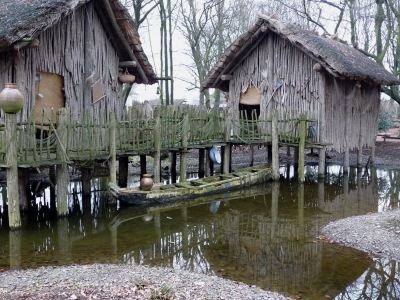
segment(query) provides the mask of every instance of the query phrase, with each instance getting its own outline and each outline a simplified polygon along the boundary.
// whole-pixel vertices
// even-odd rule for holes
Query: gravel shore
[[[188,299],[192,300],[209,299],[233,299],[237,300],[254,299],[272,299],[276,300],[293,299],[276,293],[265,291],[256,287],[251,287],[243,283],[228,280],[217,277],[166,268],[162,268],[133,265],[107,265],[96,264],[92,265],[76,265],[61,267],[44,267],[36,269],[20,271],[9,271],[0,273],[0,299],[4,300],[25,299],[159,299]]]
[[[332,241],[376,255],[383,256],[396,260],[400,260],[400,209],[381,213],[376,213],[342,219],[331,223],[322,228],[322,232],[326,238]]]

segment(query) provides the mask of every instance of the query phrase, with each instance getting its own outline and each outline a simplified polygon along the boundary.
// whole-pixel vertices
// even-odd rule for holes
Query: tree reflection
[[[400,262],[399,262],[383,258],[381,259],[375,259],[373,265],[361,276],[336,297],[335,299],[351,300],[358,299],[368,300],[369,299],[400,299]]]

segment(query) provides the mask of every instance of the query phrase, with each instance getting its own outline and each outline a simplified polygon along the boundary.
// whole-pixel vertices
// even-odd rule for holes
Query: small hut
[[[140,84],[152,84],[156,82],[154,72],[142,48],[137,29],[126,8],[117,0],[1,0],[0,8],[0,84],[12,82],[17,84],[25,99],[25,105],[21,115],[22,122],[28,119],[34,106],[39,123],[43,111],[56,110],[65,106],[79,120],[83,110],[93,110],[95,116],[102,110],[113,111],[120,115],[125,105],[125,99],[122,92],[124,80],[122,75],[131,75],[128,81]]]
[[[271,110],[276,109],[282,116],[306,114],[316,119],[314,131],[316,142],[326,146],[322,151],[333,149],[345,152],[345,166],[349,149],[361,149],[365,146],[374,146],[377,131],[380,106],[380,85],[400,85],[400,80],[358,50],[343,43],[334,37],[319,36],[318,33],[301,29],[298,25],[281,21],[272,16],[260,15],[257,22],[228,47],[220,59],[205,79],[201,89],[217,88],[229,94],[228,110],[237,119],[241,110],[255,109],[260,119],[266,118]]]

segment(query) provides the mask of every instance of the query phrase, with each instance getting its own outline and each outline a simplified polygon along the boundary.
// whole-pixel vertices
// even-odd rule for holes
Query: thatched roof
[[[231,74],[239,64],[254,48],[262,38],[272,32],[291,42],[296,47],[300,49],[323,66],[325,70],[334,76],[339,78],[365,81],[375,85],[400,85],[400,80],[381,66],[358,50],[331,38],[323,37],[313,32],[302,29],[297,25],[260,14],[258,20],[248,31],[244,33],[228,47],[220,59],[207,76],[201,87],[201,91],[207,88],[218,88],[226,91],[229,89],[228,82],[221,80],[221,75],[226,74]]]
[[[95,8],[112,43],[119,55],[121,61],[137,61],[138,65],[136,67],[128,68],[131,74],[136,75],[137,83],[145,83],[152,84],[156,82],[154,71],[147,58],[143,50],[137,29],[126,8],[117,0],[0,0],[0,51],[10,51],[13,43],[17,42],[24,38],[34,38],[46,29],[51,27],[63,17],[71,13],[83,4],[93,1]]]

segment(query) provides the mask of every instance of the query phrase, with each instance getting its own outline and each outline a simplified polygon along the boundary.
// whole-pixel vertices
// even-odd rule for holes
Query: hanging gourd
[[[24,100],[23,96],[17,87],[17,84],[13,83],[5,83],[5,88],[1,91],[0,96],[0,108],[6,113],[8,113],[13,114],[18,112],[23,108],[24,104]]]
[[[127,69],[126,69],[124,74],[123,74],[118,77],[120,82],[123,83],[133,83],[135,80],[135,76],[130,74],[129,73]]]

